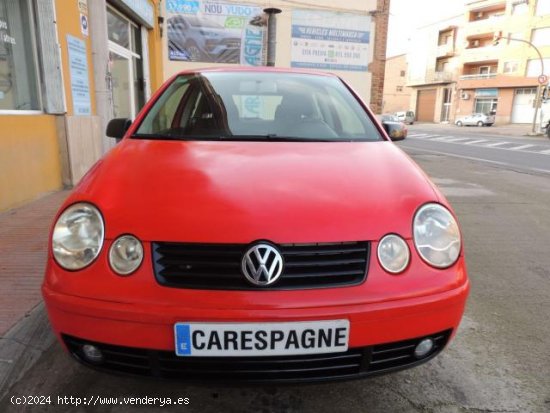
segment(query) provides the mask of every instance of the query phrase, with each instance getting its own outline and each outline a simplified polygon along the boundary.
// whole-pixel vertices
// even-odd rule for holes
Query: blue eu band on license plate
[[[217,356],[221,357],[236,356],[269,356],[292,355],[342,352],[347,351],[349,336],[349,320],[331,320],[298,322],[264,323],[189,323],[182,322],[174,324],[176,355],[181,356]]]

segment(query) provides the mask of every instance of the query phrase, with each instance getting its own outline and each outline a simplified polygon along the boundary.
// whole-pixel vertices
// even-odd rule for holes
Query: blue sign
[[[191,355],[191,340],[190,325],[188,324],[177,323],[175,326],[175,332],[176,344],[175,342],[176,350],[176,354],[179,356],[184,356]]]
[[[291,67],[330,70],[367,71],[371,53],[370,34],[370,27],[371,19],[368,15],[309,10],[292,10],[292,24]]]
[[[87,54],[86,43],[82,40],[67,34],[69,66],[71,89],[74,115],[91,115],[91,106]]]
[[[166,7],[167,11],[173,13],[195,14],[199,13],[200,9],[200,2],[197,0],[167,0]]]
[[[494,88],[487,88],[483,89],[476,89],[476,96],[485,97],[497,97],[498,95],[498,89]]]

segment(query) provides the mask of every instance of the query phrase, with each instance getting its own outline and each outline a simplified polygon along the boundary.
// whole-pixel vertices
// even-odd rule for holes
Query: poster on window
[[[370,49],[370,17],[365,15],[309,10],[293,10],[292,15],[292,31],[291,66],[301,68],[312,68],[328,70],[366,71],[369,63]]]
[[[167,14],[168,58],[173,61],[192,61],[214,63],[233,63],[256,66],[262,64],[264,38],[266,30],[262,8],[247,4],[240,4],[198,0],[169,0],[166,2]]]

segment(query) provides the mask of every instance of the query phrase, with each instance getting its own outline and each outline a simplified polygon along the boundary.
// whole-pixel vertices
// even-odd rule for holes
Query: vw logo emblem
[[[283,257],[277,249],[271,245],[266,243],[260,243],[253,246],[246,251],[243,257],[241,266],[243,274],[253,284],[259,286],[266,286],[274,283],[281,276],[283,269]]]

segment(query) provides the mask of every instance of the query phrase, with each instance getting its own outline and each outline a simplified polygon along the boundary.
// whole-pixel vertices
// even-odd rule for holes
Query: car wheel
[[[460,121],[457,121],[456,124],[457,126],[462,127],[463,125],[464,124]]]
[[[482,121],[478,121],[477,124],[478,127],[482,127],[484,125]]]
[[[186,49],[190,56],[192,61],[200,61],[204,60],[203,58],[203,54],[200,49],[199,49],[195,43],[189,43],[186,47]]]

